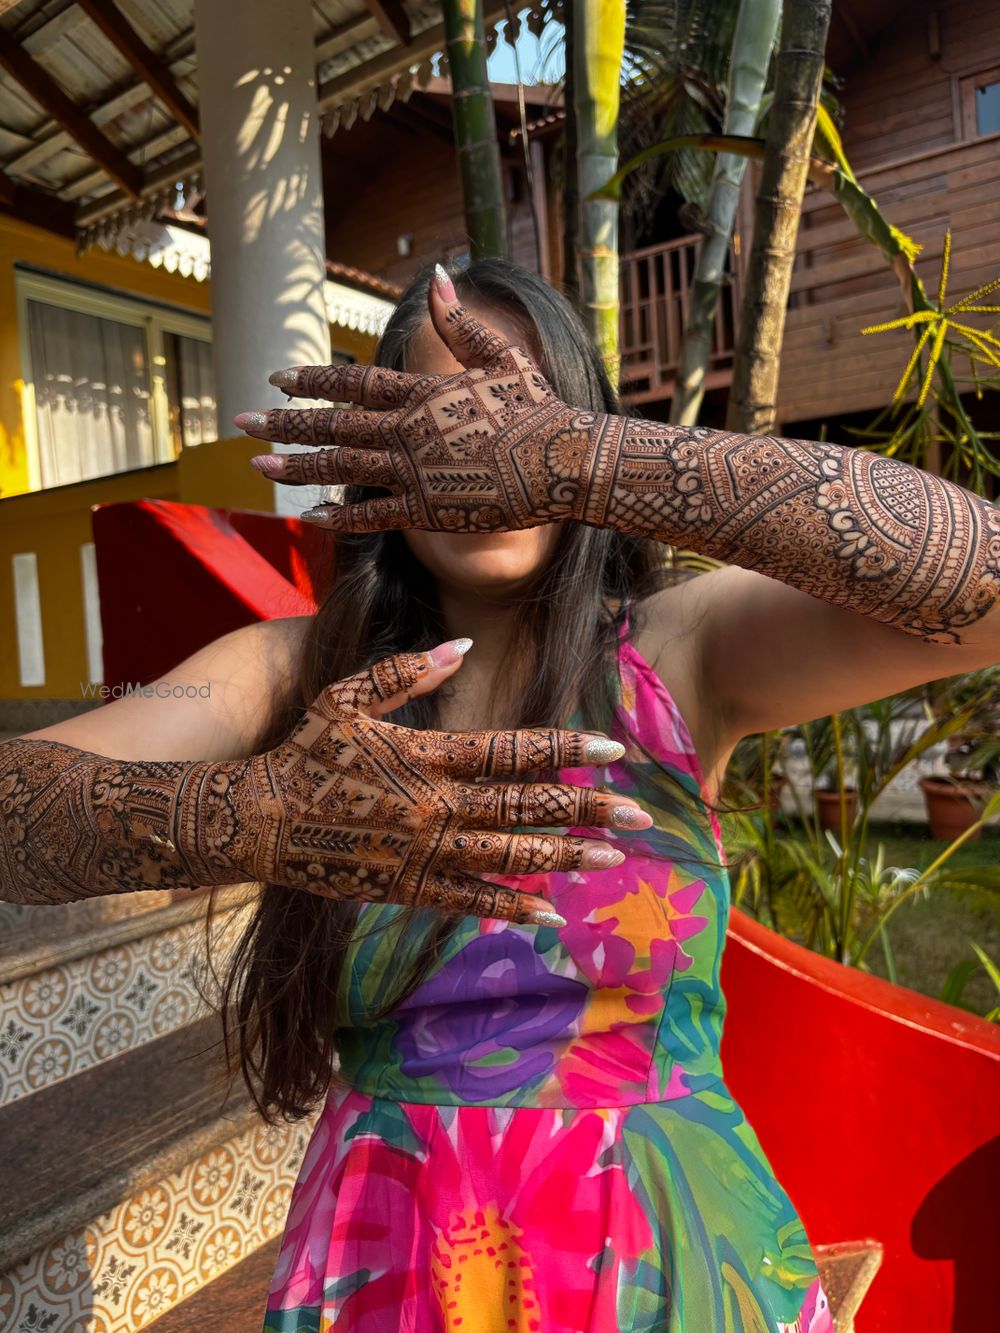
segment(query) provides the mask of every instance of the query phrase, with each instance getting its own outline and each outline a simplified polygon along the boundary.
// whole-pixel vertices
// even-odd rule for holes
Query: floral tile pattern
[[[0,983],[0,1106],[191,1023],[207,1011],[194,982],[205,953],[204,922],[193,920],[7,983]]]
[[[289,1126],[257,1126],[209,1152],[157,1184],[142,1190],[85,1226],[46,1247],[0,1278],[0,1328],[15,1333],[135,1333],[278,1234],[284,1226],[292,1189],[312,1128],[311,1119]]]

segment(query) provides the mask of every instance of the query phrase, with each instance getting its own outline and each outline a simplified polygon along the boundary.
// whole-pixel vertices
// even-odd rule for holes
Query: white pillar
[[[212,266],[213,343],[217,381],[220,435],[236,433],[230,422],[238,412],[287,405],[286,395],[267,383],[271,371],[296,364],[324,364],[330,361],[330,337],[324,301],[325,240],[311,0],[195,0],[195,18],[200,114]],[[293,514],[318,501],[319,488],[276,487],[276,509]]]

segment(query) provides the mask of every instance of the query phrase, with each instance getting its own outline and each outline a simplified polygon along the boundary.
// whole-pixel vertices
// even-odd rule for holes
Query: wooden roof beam
[[[319,86],[317,96],[320,112],[324,113],[356,96],[363,96],[379,86],[388,78],[416,65],[445,49],[448,40],[443,20],[416,35],[408,48],[391,47],[361,64],[334,77]],[[483,22],[488,27],[505,17],[504,0],[483,0]]]
[[[366,7],[387,34],[393,37],[402,45],[407,46],[412,42],[412,34],[409,17],[406,13],[401,0],[365,0]]]
[[[454,131],[452,125],[443,126],[430,116],[426,115],[417,107],[413,105],[413,97],[404,106],[395,101],[384,114],[395,124],[403,128],[420,129],[453,145],[454,141]]]
[[[198,112],[181,90],[165,62],[142,39],[111,0],[75,0],[78,6],[118,50],[141,80],[145,82],[170,113],[187,131],[195,141],[201,141]]]
[[[32,187],[22,185],[0,170],[0,213],[15,217],[61,235],[72,236],[75,230],[72,207],[55,197]]]
[[[47,71],[4,31],[0,28],[0,64],[24,89],[79,145],[130,197],[138,198],[142,185],[142,174],[119,149],[106,138],[90,119],[66,94]]]

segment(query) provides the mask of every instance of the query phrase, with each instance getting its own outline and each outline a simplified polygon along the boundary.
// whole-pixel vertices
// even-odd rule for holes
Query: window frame
[[[58,488],[42,486],[34,373],[31,358],[27,305],[29,301],[109,320],[143,330],[150,385],[150,421],[154,452],[153,465],[175,461],[177,456],[170,429],[164,334],[173,333],[212,345],[212,327],[210,317],[186,312],[146,299],[79,282],[72,278],[47,274],[17,266],[14,272],[22,389],[22,424],[28,467],[28,482],[31,493]],[[87,479],[96,481],[106,477],[126,475],[127,470]]]
[[[1000,82],[1000,63],[962,75],[958,79],[959,121],[962,141],[972,142],[991,137],[999,132],[995,130],[980,133],[977,124],[975,101],[976,87]]]

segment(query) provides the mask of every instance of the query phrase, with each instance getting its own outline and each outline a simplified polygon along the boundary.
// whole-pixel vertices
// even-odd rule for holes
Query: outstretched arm
[[[432,691],[458,666],[471,641],[458,639],[425,654],[398,654],[324,689],[283,744],[245,760],[176,762],[116,761],[47,739],[19,737],[0,744],[0,900],[49,904],[97,894],[259,881],[328,897],[435,906],[442,910],[547,924],[565,924],[548,910],[546,900],[477,878],[480,873],[511,875],[618,865],[625,854],[590,837],[500,832],[510,825],[648,827],[651,819],[628,798],[554,782],[476,782],[481,778],[521,777],[545,770],[611,763],[625,752],[620,743],[579,731],[532,730],[449,733],[394,726],[382,718],[411,696]]]
[[[387,488],[392,494],[354,506],[325,506],[314,514],[336,530],[414,527],[466,531],[510,529],[569,519],[669,542],[758,573],[929,642],[949,645],[1000,640],[1000,509],[962,487],[896,459],[833,444],[744,435],[578,411],[560,401],[532,358],[497,335],[432,283],[431,309],[437,328],[466,372],[448,377],[406,375],[364,366],[297,368],[273,377],[289,392],[361,404],[367,411],[287,410],[244,414],[237,424],[263,438],[342,447],[260,460],[262,469],[283,482],[361,483]]]

